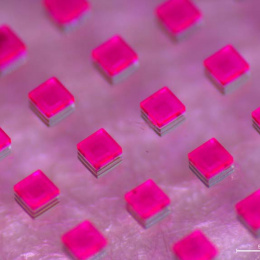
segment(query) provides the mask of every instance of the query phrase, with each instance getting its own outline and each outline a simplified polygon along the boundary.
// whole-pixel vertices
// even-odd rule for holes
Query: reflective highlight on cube
[[[166,217],[170,213],[170,209],[169,207],[170,203],[170,199],[157,185],[154,181],[150,179],[125,194],[126,206],[129,212],[143,227],[148,228],[155,224],[159,221]]]
[[[68,252],[74,259],[81,260],[85,260],[89,259],[94,260],[100,259],[105,253],[105,249],[107,242],[103,235],[102,235],[92,223],[86,220],[77,226],[70,230],[62,236],[62,241],[65,247]]]
[[[104,75],[108,80],[112,84],[118,83],[130,75],[135,71],[139,64],[137,55],[133,49],[125,42],[121,36],[115,35],[107,41],[96,48],[92,52],[92,56],[93,60],[97,66]]]
[[[39,118],[48,126],[53,126],[60,122],[74,111],[75,107],[74,97],[63,85],[57,78],[53,77],[48,80],[30,92],[28,96],[29,100],[30,107]]]
[[[190,234],[179,241],[173,245],[173,251],[176,256],[181,260],[210,260],[215,259],[218,254],[218,250],[217,249],[207,237],[199,230],[195,230]]]
[[[121,163],[122,159],[122,149],[120,145],[109,135],[105,129],[102,128],[97,131],[79,143],[77,144],[78,154],[78,158],[93,175],[98,178],[106,174]]]
[[[144,100],[140,103],[141,113],[142,118],[146,121],[149,126],[160,136],[164,135],[172,130],[182,122],[183,122],[185,118],[184,116],[186,109],[184,105],[172,92],[168,87],[164,87],[159,90]]]
[[[220,182],[228,176],[234,171],[233,158],[229,152],[214,138],[212,138],[188,154],[189,164],[190,168],[193,172],[206,186],[210,187]]]
[[[216,86],[220,91],[221,93],[225,94],[229,93],[233,91],[239,87],[245,84],[248,80],[250,67],[248,63],[239,53],[232,45],[227,45],[206,59],[204,62],[205,69],[207,74]]]
[[[60,193],[58,187],[40,170],[38,170],[33,173],[22,180],[15,185],[14,184],[14,189],[15,199],[18,203],[32,218],[36,218],[54,206],[59,202],[58,197]]]

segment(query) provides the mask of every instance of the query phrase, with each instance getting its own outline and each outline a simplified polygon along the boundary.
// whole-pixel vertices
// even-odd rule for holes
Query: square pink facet
[[[120,36],[116,35],[98,47],[93,50],[92,53],[93,60],[98,63],[101,67],[108,75],[112,77],[115,76],[135,63],[138,62],[138,57],[134,50],[123,40]]]
[[[241,201],[236,204],[236,209],[238,216],[242,218],[245,222],[254,232],[258,231],[259,228],[260,230],[260,190],[258,190],[253,193]]]
[[[122,149],[120,145],[107,133],[105,129],[102,128],[97,131],[76,145],[78,150],[93,167],[97,170],[106,165],[122,154]]]
[[[5,67],[9,65],[13,62],[15,61],[26,53],[26,47],[24,44],[17,36],[7,25],[4,25],[0,27],[0,68],[1,70],[5,69]]]
[[[204,61],[204,66],[217,82],[224,86],[230,83],[234,80],[235,80],[245,73],[249,71],[249,65],[245,59],[241,56],[233,46],[229,45],[227,45],[208,58]]]
[[[182,102],[174,95],[168,87],[163,87],[163,88],[153,94],[144,100],[140,103],[140,106],[142,110],[148,117],[153,124],[159,127],[161,127],[169,123],[176,118],[181,115],[186,111],[186,109]]]
[[[53,183],[41,170],[36,171],[19,182],[14,186],[14,191],[17,195],[32,211],[34,211],[44,206],[59,195],[59,190]]]
[[[260,107],[258,108],[252,112],[252,117],[256,123],[260,126]]]
[[[233,158],[227,150],[214,138],[212,138],[188,154],[189,161],[199,170],[202,175],[208,179],[209,179],[224,170],[233,165]]]
[[[48,80],[30,92],[28,96],[29,96],[30,101],[38,108],[40,112],[46,116],[48,118],[57,114],[70,105],[74,104],[74,97],[62,84],[59,80],[54,77]]]
[[[100,232],[94,227],[92,223],[88,221],[85,221],[80,224],[71,230],[66,233],[62,236],[62,241],[71,254],[78,259],[83,260],[87,259],[93,256],[94,256],[104,249],[107,244],[106,240]]]
[[[90,7],[87,1],[85,0],[44,0],[44,2],[45,6],[51,15],[59,24],[64,25],[70,23],[79,18],[88,11]]]
[[[178,257],[178,259],[183,260],[211,260],[215,258],[218,253],[217,249],[215,247],[208,239],[200,230],[196,230],[184,238],[173,245],[173,251]]]
[[[170,204],[170,200],[168,196],[160,189],[154,181],[150,179],[138,186],[132,190],[125,194],[125,198],[126,202],[130,205],[135,212],[135,213],[141,217],[141,219],[145,220],[153,216],[158,213],[162,210],[166,208]]]
[[[11,145],[11,139],[0,127],[0,151],[5,148]]]
[[[197,7],[189,0],[170,0],[165,2],[158,7],[156,11],[159,18],[163,23],[173,34],[177,34],[182,32],[184,31],[196,23],[201,20],[201,14]]]

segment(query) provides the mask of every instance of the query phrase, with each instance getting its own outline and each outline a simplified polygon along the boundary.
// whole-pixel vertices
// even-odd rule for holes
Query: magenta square
[[[158,17],[170,32],[171,32],[176,36],[182,33],[191,27],[199,22],[200,22],[202,16],[199,10],[198,9],[191,1],[187,0],[171,0],[165,2],[158,7],[156,11]]]
[[[0,128],[0,152],[4,149],[10,146],[11,144],[11,138],[4,132],[2,128]]]
[[[58,188],[54,184],[41,170],[38,170],[33,173],[22,180],[15,185],[14,186],[14,191],[16,196],[20,199],[23,204],[20,206],[25,206],[32,214],[36,213],[50,203],[55,199],[56,199],[60,192]]]
[[[92,55],[93,59],[109,77],[113,77],[117,76],[130,67],[134,66],[138,64],[138,57],[134,50],[119,36],[117,35],[111,38],[107,41],[99,46],[92,51]]]
[[[62,84],[59,80],[54,77],[48,80],[30,92],[28,96],[31,103],[47,120],[51,118],[70,106],[74,106],[74,97]]]
[[[260,190],[258,190],[253,193],[241,201],[237,203],[235,207],[239,218],[249,229],[251,231],[257,236],[259,236],[260,226]]]
[[[205,178],[209,179],[213,177],[224,170],[232,166],[233,162],[233,158],[227,150],[214,138],[212,138],[188,154],[188,157],[190,162]]]
[[[230,45],[227,45],[208,58],[204,61],[204,65],[206,69],[217,83],[223,86],[225,86],[239,78],[241,76],[249,71],[249,65],[246,60],[242,57],[234,47]]]
[[[89,3],[85,0],[44,0],[44,2],[45,6],[55,21],[62,25],[66,25],[73,22],[78,19],[87,12],[90,8]]]
[[[169,123],[174,120],[181,115],[186,111],[186,109],[182,102],[174,95],[168,87],[163,87],[163,88],[153,94],[144,100],[140,103],[141,110],[145,113],[151,122],[158,127],[161,128]]]
[[[122,149],[120,145],[107,133],[105,129],[102,128],[97,131],[76,145],[78,150],[85,159],[97,170],[103,167],[108,164],[116,158],[122,154]]]
[[[66,233],[62,236],[62,241],[66,247],[72,255],[74,257],[77,259],[83,260],[88,259],[92,257],[96,257],[102,251],[103,251],[107,244],[107,242],[103,235],[94,227],[92,223],[88,221],[84,221],[74,228]]]
[[[216,248],[200,230],[196,230],[184,238],[173,245],[173,251],[180,260],[211,260],[215,258],[217,256],[218,252]]]
[[[26,54],[26,47],[25,45],[11,29],[11,28],[6,25],[2,25],[0,28],[0,69],[1,71],[5,71],[8,67],[19,59],[24,57]]]
[[[130,212],[139,222],[143,222],[146,226],[145,221],[146,221],[158,214],[165,209],[170,205],[170,200],[168,196],[161,190],[153,180],[150,179],[125,194],[125,199],[129,208],[130,206]]]

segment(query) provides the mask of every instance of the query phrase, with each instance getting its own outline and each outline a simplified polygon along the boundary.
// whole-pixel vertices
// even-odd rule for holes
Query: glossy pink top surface
[[[56,114],[61,111],[68,106],[74,103],[74,97],[62,84],[59,80],[54,77],[46,81],[36,88],[29,93],[29,98],[46,117],[50,117]]]
[[[6,25],[2,25],[0,28],[0,68],[3,68],[18,58],[26,52],[26,46],[11,29],[10,27]]]
[[[214,138],[212,138],[188,154],[189,161],[207,178],[209,179],[219,173],[223,170],[229,167],[233,164],[233,158],[227,150]]]
[[[103,166],[104,166],[110,162],[114,159],[122,154],[122,149],[120,145],[106,132],[106,130],[102,128],[97,131],[76,145],[78,150],[95,169],[97,170]]]
[[[156,11],[159,18],[170,31],[175,34],[181,33],[187,29],[195,23],[201,19],[201,14],[197,7],[189,0],[170,0],[165,2],[158,7]]]
[[[192,233],[181,240],[174,244],[173,249],[174,253],[178,256],[178,259],[183,260],[210,260],[215,258],[215,257],[218,253],[216,248],[200,230],[196,230],[192,232]]]
[[[85,0],[44,0],[44,2],[45,6],[51,15],[58,23],[63,24],[69,23],[80,17],[82,15],[90,8],[88,2]]]
[[[93,226],[91,222],[87,221],[85,221],[80,224],[71,230],[66,233],[62,236],[62,240],[64,244],[74,256],[78,259],[83,260],[88,259],[88,258],[93,256],[102,250],[107,245],[107,241],[106,240],[100,232]]]
[[[158,213],[170,204],[170,200],[168,196],[160,189],[154,181],[150,179],[138,186],[132,190],[125,194],[125,200],[142,219],[147,219],[153,216]]]
[[[108,75],[113,76],[114,76],[121,72],[125,69],[127,68],[134,63],[138,61],[138,57],[134,50],[119,36],[115,35],[107,41],[92,51],[92,56],[93,60],[99,64],[105,71]]]
[[[260,125],[260,107],[256,109],[252,112],[251,116],[252,114],[252,118],[256,121],[256,123]]]
[[[245,59],[241,56],[233,46],[229,45],[227,45],[209,57],[204,61],[204,65],[205,67],[211,74],[221,85],[225,85],[232,82],[232,81],[236,79],[240,76],[248,71],[249,71],[249,65]]]
[[[168,87],[163,87],[163,88],[153,94],[141,102],[140,105],[141,109],[145,112],[153,124],[159,127],[161,127],[169,123],[173,120],[175,119],[186,111],[186,109],[182,102],[174,95]]]
[[[237,213],[253,230],[257,231],[260,227],[260,190],[258,190],[256,191],[244,199],[236,204],[236,209]]]
[[[0,128],[0,151],[10,145],[11,145],[11,138],[4,132],[2,128]]]
[[[33,173],[22,180],[15,185],[14,186],[14,191],[27,205],[31,210],[36,210],[42,207],[60,194],[59,189],[55,185],[41,170],[38,170]]]

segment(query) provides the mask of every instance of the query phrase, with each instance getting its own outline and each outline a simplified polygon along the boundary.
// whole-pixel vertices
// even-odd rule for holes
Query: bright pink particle
[[[62,241],[67,248],[77,259],[84,260],[95,255],[96,254],[100,253],[100,251],[104,249],[107,244],[106,240],[103,236],[93,225],[93,224],[88,221],[85,221],[80,224],[71,230],[66,233],[62,236]]]
[[[92,53],[93,60],[98,63],[107,74],[112,77],[115,76],[130,66],[137,62],[138,62],[138,57],[134,50],[123,40],[120,36],[116,35],[98,47],[93,50]]]
[[[231,166],[233,163],[233,158],[227,150],[214,138],[212,138],[188,154],[189,161],[208,179],[212,177]]]
[[[258,108],[252,112],[252,117],[259,126],[260,124],[260,107]]]
[[[34,211],[42,207],[48,203],[59,195],[59,190],[53,183],[41,170],[36,171],[19,182],[14,186],[14,191],[25,203],[32,211]]]
[[[140,105],[141,109],[145,112],[153,124],[159,127],[161,127],[169,123],[170,122],[175,119],[186,111],[186,109],[182,102],[174,95],[168,87],[163,87],[163,88],[153,94],[141,102]]]
[[[47,9],[55,20],[62,25],[66,25],[68,23],[72,22],[77,19],[81,17],[84,14],[91,8],[86,0],[44,0],[44,3]]]
[[[237,214],[241,217],[252,230],[256,232],[260,227],[260,190],[258,190],[253,193],[241,201],[237,203],[235,207],[236,207]]]
[[[17,36],[7,25],[4,25],[0,27],[0,69],[3,69],[19,58],[26,53],[26,47],[25,45]]]
[[[168,196],[160,189],[154,181],[150,179],[138,186],[132,190],[125,194],[125,200],[140,217],[145,220],[153,216],[158,213],[162,210],[166,208],[170,204],[170,200]]]
[[[181,240],[174,244],[173,248],[173,252],[177,255],[180,260],[209,260],[214,259],[218,252],[216,248],[200,230],[196,230]]]
[[[97,170],[106,165],[122,154],[122,149],[120,145],[107,133],[105,129],[102,128],[97,131],[76,145],[78,150],[93,167]]]
[[[229,45],[228,45],[223,48],[208,58],[204,61],[204,65],[205,67],[210,73],[220,84],[224,86],[225,85],[232,82],[245,73],[248,72],[250,67],[246,60],[241,56],[233,46]]]
[[[53,77],[48,80],[30,92],[28,96],[29,96],[30,101],[33,102],[36,107],[48,118],[60,112],[64,109],[70,105],[74,103],[74,97],[62,84],[57,78]]]
[[[5,149],[3,148],[7,148],[6,147],[11,145],[11,139],[2,129],[1,127],[0,129],[0,150]]]
[[[182,32],[189,28],[191,26],[198,22],[201,18],[201,14],[197,7],[190,1],[188,0],[169,0],[159,6],[156,11],[159,18],[164,24],[173,34],[177,34]]]

